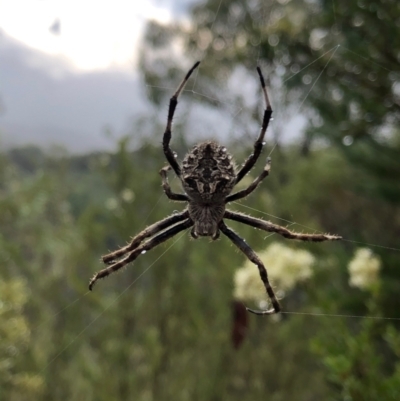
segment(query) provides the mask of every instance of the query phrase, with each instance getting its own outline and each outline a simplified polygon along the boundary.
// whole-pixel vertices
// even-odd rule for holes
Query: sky
[[[113,133],[114,139],[132,132],[134,118],[148,113],[152,104],[147,100],[144,86],[137,68],[139,47],[146,23],[150,19],[167,24],[179,18],[185,18],[188,6],[200,0],[0,0],[0,145],[4,148],[31,144],[47,148],[57,144],[75,153],[83,153],[95,150],[114,149],[115,141],[103,135],[106,130]],[[219,133],[229,131],[230,116],[196,107],[194,122],[198,138],[201,139],[202,131],[209,132],[205,125],[195,123],[200,118],[203,122],[205,115],[211,127],[220,126]],[[295,122],[297,132],[300,123]],[[225,123],[226,131],[221,128]],[[243,80],[240,86],[243,90]]]
[[[2,31],[13,38],[18,40],[32,48],[63,59],[76,69],[86,71],[111,68],[131,69],[136,61],[137,48],[143,28],[147,19],[151,18],[164,23],[170,22],[176,15],[177,9],[171,6],[170,2],[157,1],[113,0],[2,0],[0,4],[0,26]],[[175,3],[185,3],[179,0]]]
[[[115,141],[105,138],[104,130],[111,130],[115,139],[132,131],[132,118],[147,112],[150,107],[145,95],[136,66],[139,52],[138,48],[146,23],[150,19],[165,23],[184,16],[187,6],[194,0],[66,0],[0,0],[0,145],[4,148],[31,144],[47,148],[57,144],[75,153],[79,153],[115,147]]]

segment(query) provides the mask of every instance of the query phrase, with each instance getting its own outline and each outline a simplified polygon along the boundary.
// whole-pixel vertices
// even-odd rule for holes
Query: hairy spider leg
[[[174,214],[149,226],[142,231],[134,237],[128,245],[108,254],[103,256],[102,259],[105,264],[113,264],[119,258],[123,256],[127,253],[132,251],[140,245],[145,238],[151,237],[163,230],[189,217],[188,211],[184,210],[183,212]]]
[[[226,197],[225,202],[226,203],[241,199],[247,196],[257,188],[258,186],[269,174],[271,166],[271,159],[272,158],[268,157],[263,172],[245,189],[237,192],[233,194]]]
[[[254,251],[243,239],[221,221],[219,225],[220,230],[246,255],[248,259],[258,267],[260,276],[263,283],[265,287],[267,293],[271,301],[273,308],[268,310],[262,311],[255,310],[245,307],[250,312],[259,315],[269,315],[279,313],[281,309],[280,305],[269,282],[268,277],[267,271],[264,265],[260,259]]]
[[[246,174],[252,169],[259,157],[263,148],[264,144],[264,140],[265,134],[272,116],[272,110],[271,106],[267,92],[264,78],[262,73],[260,67],[257,67],[257,71],[260,79],[261,85],[263,92],[266,105],[266,108],[264,112],[262,126],[258,137],[254,144],[254,149],[252,154],[248,158],[241,169],[238,173],[236,179],[236,184],[241,181]]]
[[[176,201],[189,201],[189,198],[184,194],[178,194],[173,192],[170,186],[167,175],[169,170],[171,170],[171,166],[167,166],[162,168],[159,172],[162,178],[162,185],[164,192],[169,199]]]
[[[89,290],[93,290],[92,289],[97,280],[106,277],[111,274],[117,271],[129,263],[134,261],[137,257],[171,238],[180,232],[192,226],[193,222],[189,219],[188,219],[162,232],[155,236],[136,248],[132,251],[124,258],[104,269],[95,274],[93,278],[89,281]]]
[[[163,137],[163,149],[167,160],[179,178],[181,174],[181,170],[179,165],[175,157],[173,152],[169,146],[172,134],[171,132],[172,128],[172,123],[175,110],[178,103],[178,97],[184,88],[188,80],[192,73],[198,66],[200,63],[198,60],[188,72],[175,93],[170,100],[169,107],[167,125]]]
[[[276,233],[286,238],[291,239],[295,239],[305,241],[317,242],[339,240],[343,238],[341,236],[325,234],[310,234],[298,233],[291,231],[286,228],[261,219],[256,218],[240,213],[230,211],[226,210],[224,214],[224,218],[225,218],[246,224],[252,227],[261,229],[270,232]]]

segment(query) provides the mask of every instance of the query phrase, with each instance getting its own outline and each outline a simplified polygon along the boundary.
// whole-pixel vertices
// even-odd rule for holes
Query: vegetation
[[[400,318],[400,279],[398,242],[400,215],[398,110],[400,106],[396,58],[400,49],[381,45],[394,32],[400,13],[397,1],[360,1],[351,6],[342,0],[314,2],[299,0],[258,3],[225,0],[217,13],[217,2],[210,1],[192,8],[192,27],[150,24],[142,57],[143,74],[149,85],[170,86],[181,74],[165,50],[179,41],[194,59],[208,51],[196,87],[217,98],[220,81],[226,83],[230,74],[259,60],[270,75],[281,110],[276,119],[295,112],[301,103],[309,124],[301,143],[289,145],[280,140],[278,129],[272,130],[279,145],[274,149],[271,175],[253,195],[229,207],[303,231],[320,230],[344,235],[342,242],[309,244],[288,241],[234,223],[230,224],[268,261],[285,312],[275,318],[242,315],[243,303],[262,303],[245,259],[225,238],[212,242],[179,236],[139,258],[124,271],[98,283],[93,292],[87,290],[88,279],[101,267],[98,257],[122,244],[145,226],[183,207],[168,201],[162,193],[158,170],[165,162],[160,145],[161,127],[157,119],[147,116],[136,123],[142,140],[131,145],[131,136],[118,141],[115,151],[73,157],[56,150],[47,153],[29,146],[0,155],[0,401],[68,399],[73,400],[251,400],[400,400],[400,321],[383,318]],[[259,102],[249,106],[242,94],[232,95],[230,107],[243,107],[234,129],[257,126]],[[180,157],[192,142],[189,118],[177,116],[173,144]],[[239,162],[251,151],[254,129],[245,141],[233,138],[224,142]],[[221,103],[205,99],[197,108],[223,115]],[[168,93],[149,88],[150,98],[165,107]],[[245,186],[259,173],[260,162],[241,185]],[[330,60],[338,44],[349,50],[338,50]],[[283,81],[298,71],[284,86]],[[171,184],[178,190],[176,178]]]

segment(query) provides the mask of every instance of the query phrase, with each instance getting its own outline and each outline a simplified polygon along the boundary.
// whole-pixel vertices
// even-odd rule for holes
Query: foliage
[[[351,325],[342,320],[333,325],[326,320],[325,330],[317,335],[313,343],[313,348],[316,353],[321,356],[329,374],[327,378],[338,391],[344,400],[365,401],[380,399],[395,401],[400,397],[400,366],[398,348],[398,344],[400,340],[400,335],[393,325],[386,324],[374,319],[364,319],[356,325]],[[376,302],[378,293],[374,291],[368,303],[368,312],[371,317],[379,314],[379,308]]]
[[[135,126],[137,135],[119,140],[115,151],[73,157],[57,150],[46,153],[31,146],[0,154],[0,370],[1,400],[112,400],[116,399],[163,400],[305,400],[318,399],[347,400],[398,400],[400,341],[398,321],[384,318],[398,317],[400,280],[398,242],[400,220],[398,176],[400,171],[398,130],[397,43],[386,46],[385,38],[393,38],[399,7],[396,1],[366,2],[283,0],[262,3],[226,0],[195,5],[188,25],[149,24],[141,65],[148,84],[157,85],[179,81],[187,60],[176,50],[184,45],[188,59],[206,55],[196,83],[209,98],[198,108],[211,114],[217,105],[218,123],[210,135],[221,130],[224,110],[217,98],[223,82],[229,82],[232,73],[253,68],[258,58],[271,78],[274,97],[287,114],[297,113],[299,102],[308,97],[302,108],[310,123],[300,146],[278,144],[274,151],[271,175],[252,196],[228,206],[300,231],[324,231],[344,235],[342,243],[295,243],[229,222],[264,257],[275,243],[275,260],[288,254],[291,261],[300,249],[315,262],[307,280],[291,282],[286,294],[282,301],[284,313],[273,319],[249,316],[241,332],[242,343],[231,344],[234,327],[234,275],[246,261],[224,237],[215,242],[189,240],[188,235],[179,236],[139,258],[124,271],[98,283],[92,294],[87,291],[88,278],[102,267],[98,257],[123,244],[144,227],[184,207],[166,200],[157,171],[166,163],[159,144],[162,127],[157,119],[145,115]],[[232,126],[250,131],[247,139],[224,141],[239,162],[249,155],[259,119],[258,105],[247,92],[243,96],[233,94],[231,106],[243,110],[232,118]],[[188,111],[193,97],[182,98],[174,127],[173,146],[180,158],[193,140]],[[374,272],[373,281],[361,288],[352,286],[349,265],[358,247],[374,249],[365,259]],[[166,110],[168,93],[148,87],[150,98]],[[261,170],[259,164],[240,184],[243,189]],[[180,190],[177,180],[170,177],[174,189]],[[356,257],[355,272],[363,272]],[[141,132],[155,133],[146,138]]]
[[[145,142],[138,151],[131,151],[128,138],[120,142],[115,153],[56,158],[42,153],[43,160],[28,172],[21,170],[22,160],[30,155],[30,149],[20,151],[18,161],[3,154],[1,173],[4,177],[0,213],[2,228],[1,256],[3,260],[1,276],[10,282],[25,280],[24,287],[11,287],[14,295],[30,301],[17,307],[14,313],[32,331],[18,357],[14,371],[18,374],[17,389],[23,391],[29,378],[36,378],[38,399],[67,398],[71,400],[128,398],[133,394],[144,399],[185,399],[189,397],[207,400],[211,398],[252,399],[268,394],[275,400],[292,398],[306,400],[313,396],[328,397],[330,391],[323,379],[325,372],[308,348],[316,332],[323,338],[329,330],[320,320],[311,317],[283,315],[280,321],[251,317],[241,346],[236,350],[231,343],[232,323],[233,279],[235,272],[244,262],[243,256],[235,253],[226,238],[211,244],[206,241],[189,241],[187,236],[179,237],[143,256],[121,273],[100,282],[92,294],[87,292],[87,281],[100,267],[99,256],[123,243],[144,226],[171,213],[182,206],[165,201],[157,171],[165,162],[160,148]],[[350,227],[345,229],[345,222],[357,209],[360,216],[368,215],[371,207],[379,211],[376,220],[383,219],[387,210],[371,199],[367,202],[351,191],[351,182],[358,177],[351,174],[351,166],[331,149],[315,152],[311,158],[302,159],[294,149],[276,153],[274,173],[258,191],[241,204],[230,205],[257,215],[263,211],[326,231],[343,233],[348,237],[363,229],[366,237],[377,233],[375,220],[366,225],[363,218],[353,220]],[[336,313],[369,314],[363,305],[369,297],[348,286],[347,264],[352,256],[352,248],[339,244],[300,244],[315,256],[314,276],[293,288],[283,299],[285,311],[315,311]],[[231,223],[258,252],[279,238],[265,238],[261,231]],[[287,184],[282,184],[281,177],[287,174],[281,160],[287,157],[297,163],[298,169]],[[386,280],[393,284],[395,272],[388,278],[390,259],[387,254],[379,252],[384,267],[381,276],[381,287],[386,289]],[[395,315],[396,300],[390,292],[377,295],[377,304],[393,303],[386,313]],[[326,349],[318,348],[324,362],[331,352],[327,342]],[[10,340],[18,347],[25,328]],[[319,184],[313,191],[306,185],[309,179]],[[6,387],[5,399],[12,399],[12,387]],[[257,174],[256,170],[244,180],[243,186]],[[346,332],[338,327],[337,335],[341,338]],[[395,342],[397,330],[393,325],[392,336]],[[351,210],[342,207],[351,201]],[[293,243],[285,242],[286,246],[297,248]],[[179,190],[175,179],[171,183]]]
[[[39,372],[33,373],[25,371],[21,359],[21,354],[25,353],[31,342],[30,330],[28,322],[22,311],[27,302],[28,294],[28,289],[26,284],[22,279],[0,280],[0,384],[3,390],[7,393],[8,397],[3,399],[3,394],[0,395],[0,399],[9,400],[25,400],[40,396],[43,385],[43,380]]]

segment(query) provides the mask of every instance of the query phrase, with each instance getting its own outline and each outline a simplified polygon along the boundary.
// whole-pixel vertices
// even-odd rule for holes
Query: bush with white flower
[[[309,279],[313,273],[312,266],[315,261],[314,256],[307,251],[293,249],[277,242],[267,247],[266,249],[258,254],[265,266],[271,283],[279,289],[278,297],[282,297],[282,291],[289,291],[299,282]],[[266,298],[265,288],[260,278],[258,268],[251,262],[247,260],[243,267],[237,270],[235,276],[235,287],[234,294],[236,299],[241,300],[253,301],[257,303],[264,301]]]
[[[365,290],[372,288],[378,280],[379,271],[381,267],[381,261],[377,256],[373,254],[372,250],[368,248],[361,248],[357,249],[353,258],[349,263],[348,268],[350,276],[349,283],[351,286],[359,288]]]

